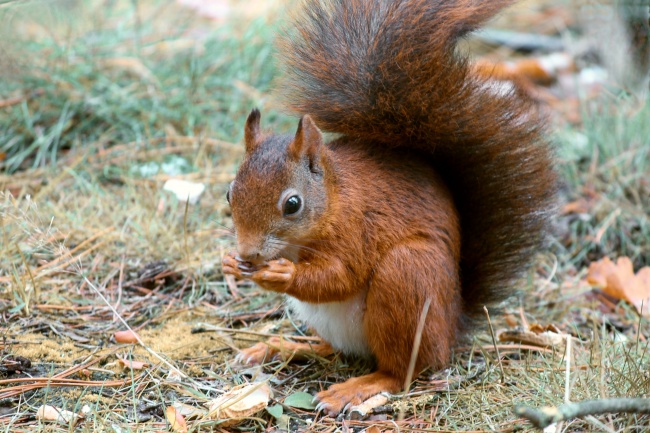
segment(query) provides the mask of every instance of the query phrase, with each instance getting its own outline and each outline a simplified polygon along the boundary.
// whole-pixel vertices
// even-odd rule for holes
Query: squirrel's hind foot
[[[328,390],[319,392],[316,396],[315,400],[319,402],[316,409],[323,412],[328,415],[334,417],[349,407],[357,406],[369,398],[383,392],[396,393],[401,389],[403,382],[397,378],[387,373],[381,372],[374,372],[370,374],[358,377],[352,378],[343,383],[331,385]]]

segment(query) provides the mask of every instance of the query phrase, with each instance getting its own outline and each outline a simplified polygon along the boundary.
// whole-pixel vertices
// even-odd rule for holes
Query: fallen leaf
[[[546,332],[551,332],[557,334],[562,334],[562,333],[555,325],[551,324],[544,326],[540,324],[534,323],[536,324],[531,324],[529,327],[529,331],[534,333],[537,334],[542,334]]]
[[[219,426],[232,426],[266,408],[271,395],[271,388],[265,383],[254,383],[241,385],[234,388],[208,403],[209,410],[208,417],[213,419],[226,421]]]
[[[116,342],[119,343],[130,344],[134,344],[138,342],[138,337],[136,333],[130,330],[126,330],[124,331],[120,331],[116,332],[113,336]]]
[[[274,418],[279,419],[283,414],[283,408],[281,405],[277,404],[273,406],[271,406],[266,408],[266,411],[274,417]]]
[[[475,71],[481,76],[488,79],[503,80],[528,80],[539,83],[548,84],[556,78],[559,72],[572,70],[576,68],[570,55],[565,53],[556,53],[544,56],[522,59],[515,62],[503,63],[505,62],[496,63],[483,59],[478,60],[474,65]]]
[[[118,358],[117,362],[120,365],[124,368],[129,368],[135,370],[141,370],[145,368],[149,367],[149,364],[141,361],[126,360],[124,359]]]
[[[634,273],[632,261],[627,257],[619,257],[615,265],[607,256],[599,261],[590,264],[587,275],[587,281],[590,285],[599,287],[605,293],[618,299],[624,300],[630,303],[641,313],[643,311],[647,315],[650,308],[650,267],[645,267]]]
[[[528,330],[520,328],[514,329],[502,330],[497,332],[498,340],[504,342],[513,342],[541,347],[554,347],[563,348],[566,343],[566,339],[570,337],[558,330],[555,326],[551,325],[544,327],[538,324],[532,324]]]
[[[304,392],[297,392],[285,397],[284,404],[288,406],[303,409],[310,410],[315,408],[314,398],[311,394]]]
[[[37,411],[37,417],[39,420],[56,422],[62,424],[76,423],[81,417],[77,414],[73,412],[57,408],[53,406],[47,405],[42,405]]]
[[[180,383],[182,381],[183,377],[178,370],[170,370],[168,374],[167,375],[166,380],[170,382]]]
[[[170,425],[171,430],[175,432],[182,433],[187,433],[188,429],[186,422],[182,414],[173,406],[167,406],[165,410],[165,414],[166,418]]]
[[[176,408],[177,413],[179,413],[187,419],[204,417],[206,415],[206,411],[204,409],[198,408],[176,401],[173,404],[174,408]]]
[[[291,421],[289,416],[284,413],[282,405],[278,404],[266,408],[266,411],[274,417],[278,428],[285,431],[290,431],[289,427]]]

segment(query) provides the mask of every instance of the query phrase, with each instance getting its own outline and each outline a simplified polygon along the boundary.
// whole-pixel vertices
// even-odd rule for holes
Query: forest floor
[[[529,75],[521,68],[507,72],[523,82],[549,116],[549,135],[556,146],[562,186],[550,244],[540,252],[518,295],[491,317],[497,342],[483,326],[467,344],[456,349],[450,368],[418,374],[407,393],[391,397],[360,419],[326,417],[314,410],[310,394],[372,368],[366,361],[339,356],[294,362],[274,361],[255,368],[235,364],[236,350],[275,335],[311,341],[307,329],[285,312],[283,298],[248,284],[225,279],[220,271],[221,256],[233,246],[225,192],[244,151],[241,142],[245,117],[254,105],[262,109],[264,126],[286,132],[294,130],[297,120],[283,114],[272,91],[273,79],[281,73],[274,61],[273,42],[288,6],[278,2],[151,2],[98,0],[89,2],[50,1],[0,2],[0,232],[0,428],[7,432],[108,431],[112,432],[199,431],[472,431],[533,431],[531,424],[513,412],[515,405],[538,407],[610,397],[650,397],[650,325],[641,300],[650,298],[650,283],[630,274],[650,264],[650,107],[634,78],[625,81],[594,48],[598,41],[576,17],[585,12],[551,1],[526,1],[489,25],[492,31],[470,39],[466,47],[483,62],[547,61],[550,50],[565,61],[547,77]],[[615,413],[564,421],[546,431],[638,431],[650,428],[649,415]],[[217,398],[247,384],[271,396],[249,404],[245,417],[234,423],[209,407]],[[206,188],[198,203],[186,204],[162,187],[171,178],[204,184]],[[594,264],[606,257],[620,264],[609,279],[593,277]],[[117,331],[135,330],[140,340],[127,344]],[[58,422],[42,412],[44,404],[62,412]],[[619,293],[612,289],[611,278],[618,281]]]

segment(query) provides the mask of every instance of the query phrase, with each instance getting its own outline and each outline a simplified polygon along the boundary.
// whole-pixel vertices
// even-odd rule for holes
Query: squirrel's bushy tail
[[[553,205],[555,178],[550,149],[541,137],[540,126],[528,102],[514,90],[509,90],[474,75],[466,56],[458,52],[457,42],[512,1],[505,0],[305,0],[301,14],[281,42],[281,51],[286,69],[285,82],[280,86],[289,108],[299,114],[310,114],[323,130],[371,140],[379,145],[414,148],[430,153],[450,185],[460,214],[463,239],[461,273],[466,313],[471,317],[482,311],[482,306],[491,304],[509,294],[513,282],[531,261]]]

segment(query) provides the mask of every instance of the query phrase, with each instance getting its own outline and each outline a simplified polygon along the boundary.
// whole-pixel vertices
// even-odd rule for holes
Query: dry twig
[[[555,407],[548,406],[538,409],[520,405],[515,407],[515,415],[528,419],[535,427],[541,429],[545,428],[554,423],[571,419],[584,417],[588,415],[596,415],[612,413],[635,413],[650,414],[650,399],[638,398],[611,398],[613,399],[595,400],[589,400],[576,403],[568,403]]]

